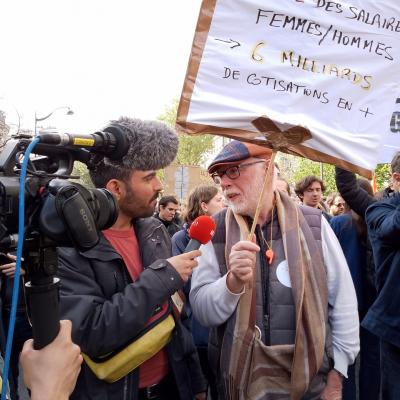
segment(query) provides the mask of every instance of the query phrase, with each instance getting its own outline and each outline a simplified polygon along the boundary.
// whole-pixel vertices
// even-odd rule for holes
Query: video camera
[[[57,247],[72,246],[81,251],[88,250],[97,244],[100,237],[99,232],[113,225],[118,215],[118,206],[112,194],[105,189],[88,189],[78,183],[70,182],[74,161],[84,162],[89,169],[95,167],[105,156],[112,160],[121,159],[126,153],[129,146],[124,132],[119,125],[109,125],[103,131],[88,135],[79,135],[48,133],[41,133],[37,136],[38,141],[33,150],[33,157],[29,156],[24,194],[19,194],[21,165],[26,150],[34,138],[26,135],[18,135],[7,141],[0,155],[0,251],[4,253],[11,251],[18,245],[19,196],[24,196],[26,206],[25,211],[24,242],[23,258],[31,281],[26,284],[29,312],[31,316],[35,349],[40,349],[53,340],[59,332],[58,291],[58,280],[55,276],[57,269]]]

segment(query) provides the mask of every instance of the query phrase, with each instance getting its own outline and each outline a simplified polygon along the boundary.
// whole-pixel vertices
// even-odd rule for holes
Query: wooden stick
[[[272,181],[272,174],[271,174],[274,163],[275,157],[277,153],[277,150],[273,149],[272,153],[266,174],[260,196],[259,197],[257,206],[253,222],[251,229],[249,233],[248,240],[251,241],[254,234],[257,223],[258,218],[261,210],[263,198],[265,193],[266,188]]]

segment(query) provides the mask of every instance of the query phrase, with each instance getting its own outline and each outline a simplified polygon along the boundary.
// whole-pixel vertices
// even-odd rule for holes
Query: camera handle
[[[59,279],[55,277],[58,259],[56,247],[47,247],[45,248],[39,247],[39,251],[34,253],[30,252],[27,260],[33,268],[30,269],[31,273],[31,281],[25,284],[27,296],[27,301],[28,311],[32,325],[33,337],[34,341],[33,345],[36,350],[41,349],[54,340],[58,333],[60,328],[59,297]]]

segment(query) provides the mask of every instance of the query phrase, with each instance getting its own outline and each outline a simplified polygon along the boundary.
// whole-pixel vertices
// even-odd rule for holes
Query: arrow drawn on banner
[[[241,44],[240,43],[236,41],[231,39],[227,40],[220,39],[216,38],[215,40],[230,44],[234,44],[229,48],[233,49],[233,48],[241,46]]]

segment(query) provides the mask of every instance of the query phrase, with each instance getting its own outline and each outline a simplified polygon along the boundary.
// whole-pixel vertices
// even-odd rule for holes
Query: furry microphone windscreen
[[[196,240],[202,244],[208,243],[212,238],[215,232],[216,226],[215,222],[210,216],[203,215],[196,218],[192,223],[189,229],[189,238]]]
[[[156,121],[147,121],[125,117],[122,117],[118,120],[111,121],[111,125],[118,125],[126,133],[129,144],[128,151],[122,160],[116,161],[105,159],[105,164],[113,164],[116,166],[120,166],[126,169],[147,171],[150,170],[158,170],[166,167],[175,159],[178,149],[179,142],[176,132],[162,122]]]

